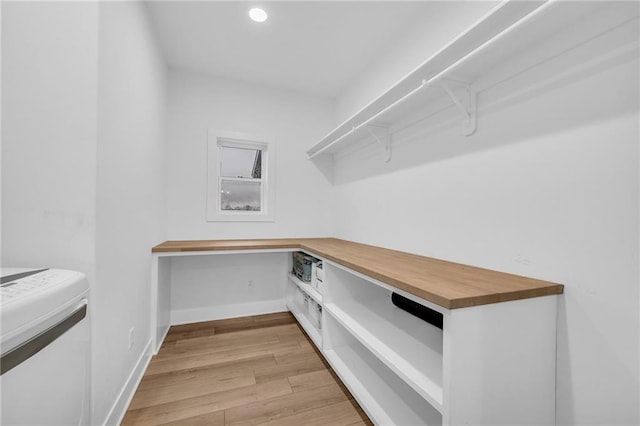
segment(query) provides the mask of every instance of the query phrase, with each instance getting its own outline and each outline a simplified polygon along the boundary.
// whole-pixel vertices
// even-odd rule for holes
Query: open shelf
[[[442,376],[443,356],[442,351],[443,331],[403,311],[392,304],[390,297],[380,297],[363,300],[345,300],[338,303],[327,303],[324,312],[330,314],[364,346],[424,398],[438,409],[442,411],[443,399]]]
[[[293,303],[287,302],[287,306],[296,319],[314,343],[318,349],[322,349],[321,336],[320,331],[316,328],[315,328],[307,317],[305,313]]]
[[[593,2],[579,2],[541,1],[514,1],[502,2],[469,28],[443,47],[394,85],[337,127],[306,151],[309,160],[321,154],[334,154],[362,139],[367,138],[381,143],[386,153],[385,160],[389,160],[391,153],[391,136],[398,129],[398,125],[406,126],[408,118],[430,106],[440,108],[453,106],[459,110],[464,133],[470,136],[475,130],[476,113],[474,84],[479,77],[492,71],[495,66],[510,60],[545,39],[592,12],[599,6]]]
[[[320,330],[320,321],[316,325],[312,319],[313,317],[309,311],[308,303],[313,303],[322,306],[307,290],[312,290],[310,286],[305,284],[290,273],[286,289],[286,303],[287,307],[292,313],[298,322],[317,347],[320,349],[322,348],[322,338]],[[309,297],[309,301],[305,302],[305,295]]]
[[[375,424],[388,425],[442,425],[442,416],[440,412],[426,401],[376,358],[364,347],[354,339],[336,322],[331,317],[326,317],[326,324],[330,329],[332,347],[322,352],[334,370],[349,389]]]
[[[442,411],[443,401],[443,330],[395,306],[392,301],[392,290],[347,269],[331,264],[326,264],[325,269],[328,284],[324,307],[325,316],[330,316],[394,373],[437,409]]]
[[[322,304],[322,295],[309,284],[311,283],[304,282],[294,275],[290,273],[289,275],[289,280],[295,284],[299,288],[304,292],[310,296],[317,304]]]

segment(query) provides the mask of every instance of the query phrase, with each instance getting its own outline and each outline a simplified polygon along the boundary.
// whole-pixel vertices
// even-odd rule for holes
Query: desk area
[[[322,259],[326,259],[403,290],[448,309],[451,309],[563,293],[563,285],[426,257],[398,251],[332,238],[312,238],[306,239],[207,240],[177,241],[168,241],[153,247],[152,253],[157,256],[185,255],[189,253],[196,254],[237,251],[275,250],[277,249],[291,251],[302,250]]]
[[[152,323],[157,332],[152,347],[157,350],[169,326],[170,294],[170,259],[186,256],[207,256],[279,253],[289,260],[281,259],[287,270],[282,272],[286,308],[291,310],[317,347],[374,422],[382,424],[477,424],[520,423],[553,424],[555,420],[555,349],[557,298],[563,291],[563,285],[333,238],[167,241],[152,248]],[[323,261],[325,282],[322,295],[304,289],[308,285],[291,276],[291,252],[301,251]],[[443,315],[443,325],[441,329],[395,307],[390,301],[392,293],[397,293]],[[321,306],[322,316],[317,327],[308,322],[296,299],[301,292],[308,295]]]

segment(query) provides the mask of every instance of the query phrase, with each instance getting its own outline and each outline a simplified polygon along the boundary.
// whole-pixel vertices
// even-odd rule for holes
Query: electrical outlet
[[[134,343],[134,327],[132,327],[129,331],[129,349],[131,349],[133,347]]]

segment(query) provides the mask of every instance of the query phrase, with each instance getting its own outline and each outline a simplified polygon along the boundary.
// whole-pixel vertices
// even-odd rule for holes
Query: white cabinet
[[[528,424],[533,425],[555,425],[556,333],[558,296],[553,295],[451,310],[445,313],[443,340],[443,425],[473,424],[500,425]]]
[[[277,267],[285,288],[285,304],[374,423],[381,425],[550,425],[555,423],[555,387],[557,298],[563,291],[563,285],[331,238],[294,240],[251,240],[166,242],[154,248],[154,271],[152,275],[152,330],[158,330],[158,340],[152,342],[154,348],[158,347],[168,326],[161,322],[161,313],[170,308],[167,285],[170,280],[170,259],[183,256],[242,255],[261,253],[280,253],[290,258],[292,252],[300,250],[323,261],[323,281],[321,292],[290,274],[294,263],[290,260]],[[441,314],[442,329],[395,306],[391,299],[394,292]]]
[[[373,421],[382,425],[537,424],[555,424],[556,295],[454,309],[447,309],[332,262],[324,260],[325,293],[321,295],[291,274],[288,279],[287,304],[321,352]],[[395,306],[390,298],[394,291],[443,315],[443,329],[439,328]],[[309,318],[300,294],[315,295],[308,298],[323,305],[322,327],[313,326]]]

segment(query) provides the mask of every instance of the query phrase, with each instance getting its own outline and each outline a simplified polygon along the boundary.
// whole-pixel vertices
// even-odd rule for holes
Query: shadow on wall
[[[318,156],[313,163],[335,186],[374,176],[496,148],[618,116],[638,109],[637,78],[633,83],[609,82],[602,83],[596,79],[590,92],[580,91],[576,83],[594,78],[605,71],[628,63],[636,59],[638,54],[638,20],[633,18],[603,33],[581,37],[587,39],[575,43],[575,27],[549,38],[506,62],[491,67],[480,76],[465,76],[464,80],[471,81],[477,93],[477,131],[465,137],[459,112],[440,87],[429,88],[430,93],[425,105],[417,107],[418,112],[390,125],[392,152],[391,161],[385,163],[383,147],[365,137],[335,155],[332,163],[329,157]],[[521,104],[528,113],[513,117],[509,109]],[[541,105],[540,98],[553,101]]]

